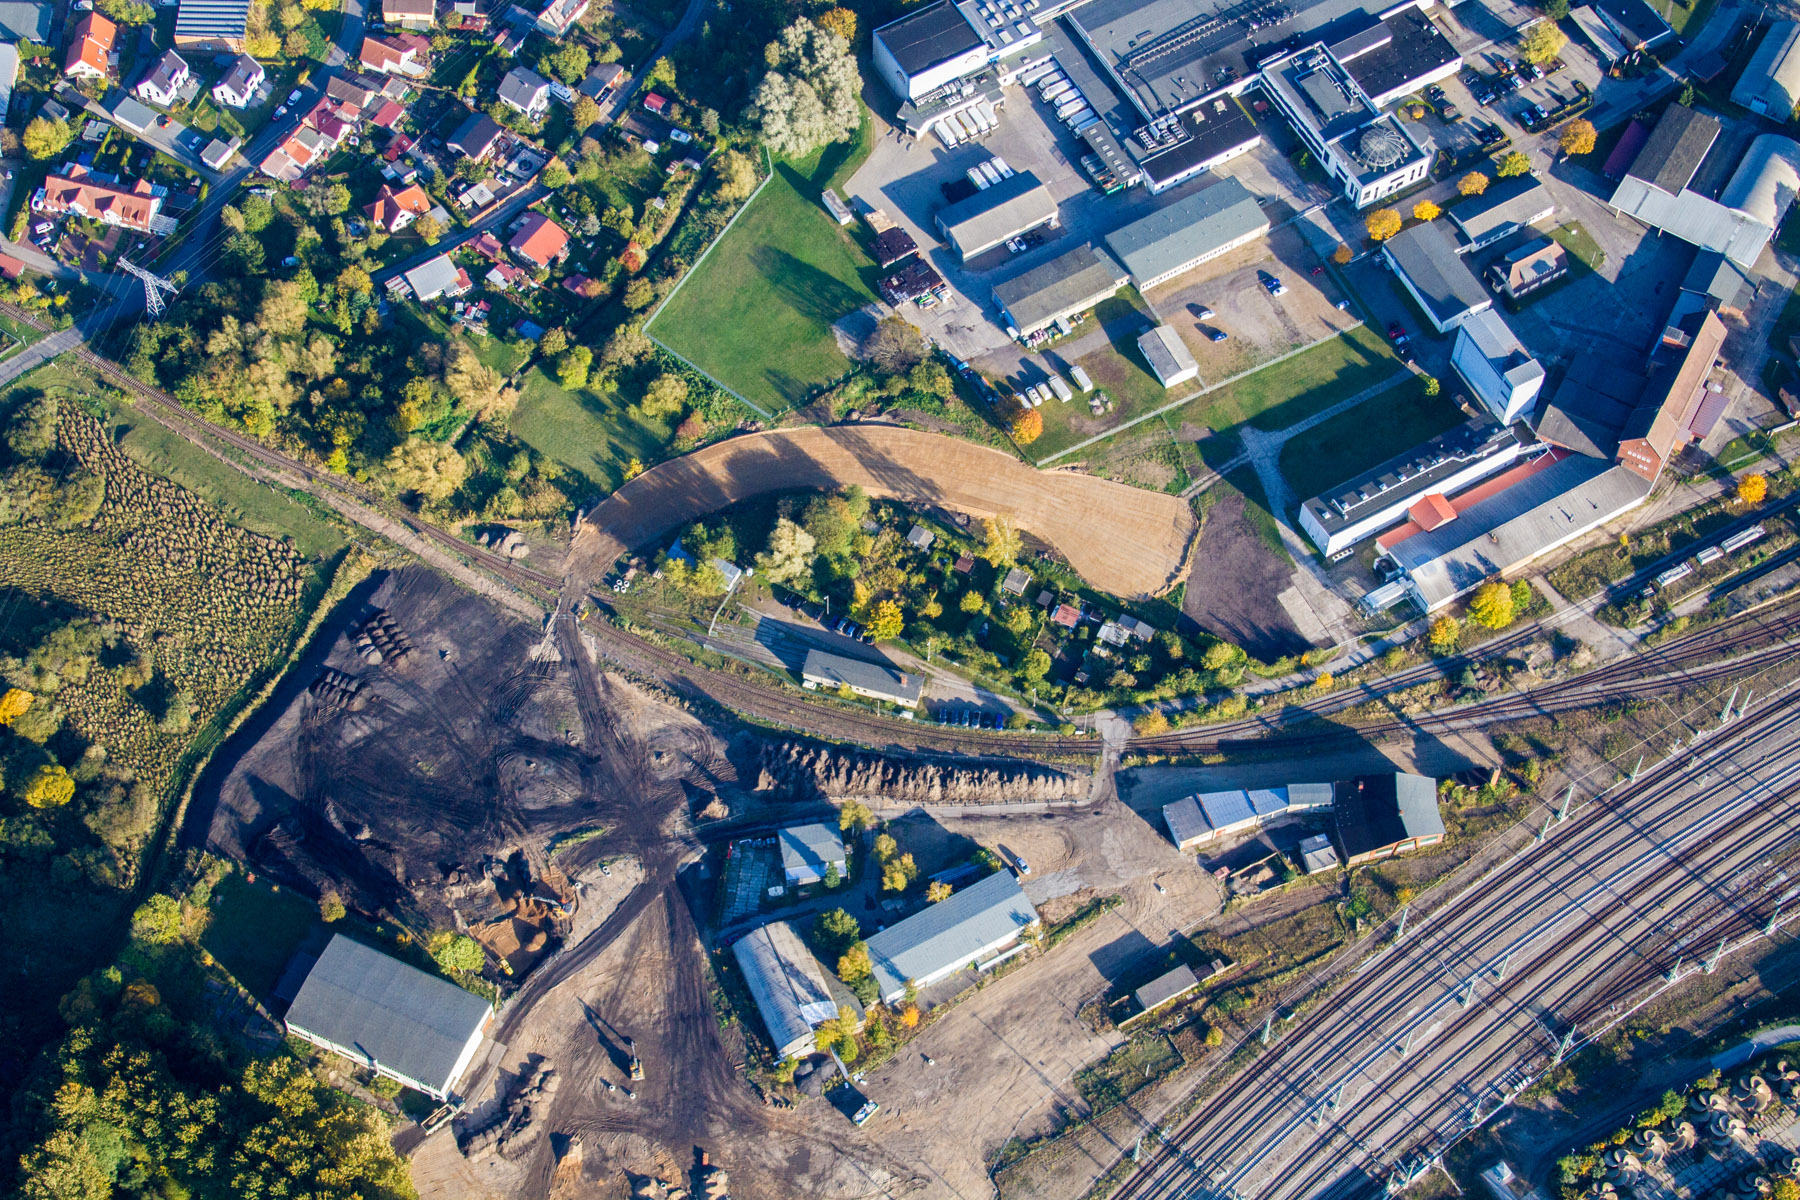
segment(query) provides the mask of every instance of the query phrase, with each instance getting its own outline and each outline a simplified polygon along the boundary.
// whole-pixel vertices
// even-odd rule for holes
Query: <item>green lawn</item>
[[[848,175],[867,153],[870,135],[866,120],[861,136],[799,162],[777,162],[773,177],[698,269],[692,273],[652,323],[648,332],[756,405],[774,413],[807,402],[819,388],[843,376],[852,366],[833,338],[831,323],[876,298],[873,288],[877,269],[847,228],[838,226],[819,205],[820,191]]]
[[[1265,431],[1282,429],[1390,377],[1403,368],[1381,337],[1366,326],[1358,326],[1342,335],[1317,344],[1232,382],[1202,393],[1167,415],[1168,421],[1207,426],[1217,433],[1228,433],[1245,422]],[[1119,425],[1139,414],[1180,400],[1182,388],[1166,391],[1147,371],[1132,339],[1116,340],[1113,348],[1083,357],[1080,362],[1098,386],[1116,400],[1114,418]],[[1030,449],[1038,462],[1093,434],[1079,432],[1070,423],[1071,417],[1087,417],[1086,407],[1072,402],[1046,418],[1046,432]],[[1101,318],[1107,306],[1127,303],[1116,298],[1095,311]],[[1050,415],[1052,405],[1039,410]]]
[[[536,450],[611,492],[623,482],[626,465],[635,458],[648,467],[663,458],[673,433],[668,425],[647,419],[616,394],[585,389],[575,392],[566,391],[539,367],[524,380],[520,402],[510,420],[511,431]]]
[[[277,890],[264,882],[250,883],[235,872],[217,886],[215,913],[200,941],[203,947],[253,995],[267,1001],[288,963],[320,917],[316,905],[297,892]]]
[[[1578,260],[1592,271],[1598,271],[1605,261],[1605,253],[1594,238],[1576,222],[1553,229],[1550,236],[1564,247],[1570,255]]]
[[[1426,397],[1420,387],[1403,384],[1290,439],[1282,448],[1280,470],[1300,499],[1315,496],[1461,423],[1465,417],[1446,396]]]

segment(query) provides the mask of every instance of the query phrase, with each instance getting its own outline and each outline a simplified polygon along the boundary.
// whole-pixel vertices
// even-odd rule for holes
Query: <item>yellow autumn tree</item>
[[[1427,222],[1433,220],[1440,215],[1442,211],[1438,205],[1429,199],[1425,199],[1418,202],[1413,209],[1413,216],[1418,220]]]
[[[926,896],[931,903],[937,903],[949,898],[952,893],[952,888],[950,884],[941,880],[931,882],[928,886]]]
[[[1510,625],[1514,618],[1514,606],[1511,588],[1502,581],[1491,581],[1478,588],[1469,605],[1469,617],[1486,628],[1497,630]]]
[[[1365,224],[1369,237],[1375,241],[1384,241],[1399,233],[1403,225],[1403,220],[1399,212],[1392,208],[1382,208],[1371,212],[1365,219]]]
[[[1747,505],[1756,505],[1762,503],[1767,495],[1767,481],[1765,476],[1759,473],[1754,473],[1745,476],[1739,480],[1736,489],[1737,500]],[[4,701],[0,699],[0,712],[4,712]]]
[[[69,802],[74,793],[74,783],[66,770],[58,765],[45,765],[39,767],[27,780],[23,790],[23,798],[26,804],[32,807],[42,809],[58,808]]]
[[[1043,434],[1044,424],[1041,414],[1034,409],[1027,408],[1014,418],[1011,425],[1011,432],[1014,439],[1019,445],[1027,445],[1038,439]]]
[[[1576,119],[1565,126],[1560,136],[1559,143],[1562,152],[1568,156],[1579,156],[1593,153],[1597,143],[1597,131],[1592,122],[1585,119]]]
[[[1454,616],[1445,615],[1433,622],[1429,631],[1429,642],[1433,650],[1441,653],[1454,650],[1460,642],[1460,625]]]
[[[854,43],[857,29],[857,16],[852,10],[840,6],[828,10],[815,18],[815,23],[822,29],[839,35],[848,43]]]
[[[9,725],[29,709],[34,699],[32,694],[22,689],[14,687],[7,690],[4,695],[0,695],[0,725]]]
[[[1479,171],[1471,171],[1458,181],[1458,190],[1461,195],[1468,196],[1482,195],[1489,185],[1490,180],[1487,175]]]

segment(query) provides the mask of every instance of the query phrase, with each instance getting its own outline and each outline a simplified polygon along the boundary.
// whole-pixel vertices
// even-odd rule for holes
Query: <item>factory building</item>
[[[1016,954],[1024,945],[1022,938],[1039,925],[1039,916],[1012,874],[1002,869],[866,939],[882,1003],[893,1003],[904,997],[909,985],[923,990],[965,968],[985,971]]]
[[[1333,810],[1339,841],[1345,852],[1345,865],[1353,867],[1440,843],[1446,834],[1438,805],[1436,780],[1399,772],[1358,777],[1335,785]]]
[[[837,1016],[837,1007],[821,966],[787,922],[774,922],[756,928],[732,944],[733,954],[779,1058],[803,1057],[816,1051],[814,1031],[818,1025]]]

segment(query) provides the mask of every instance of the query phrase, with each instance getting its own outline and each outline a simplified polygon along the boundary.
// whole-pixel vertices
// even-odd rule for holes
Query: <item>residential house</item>
[[[502,79],[498,88],[498,98],[504,104],[532,120],[540,119],[549,108],[549,82],[535,72],[525,67],[513,67]]]
[[[1560,244],[1546,237],[1529,242],[1510,251],[1488,267],[1488,281],[1510,299],[1516,301],[1566,276],[1568,272],[1568,255]]]
[[[149,233],[162,205],[162,198],[154,194],[151,184],[140,180],[129,190],[102,184],[92,179],[84,167],[73,165],[67,172],[48,176],[31,200],[31,211],[53,217],[71,215],[138,232]]]
[[[167,50],[157,59],[150,72],[134,88],[136,95],[145,101],[165,107],[171,106],[179,100],[181,91],[192,78],[187,62],[172,50]]]
[[[503,244],[490,231],[483,231],[468,244],[470,250],[492,262],[499,263],[505,260],[505,250]]]
[[[364,68],[385,75],[397,75],[418,78],[428,74],[427,55],[430,43],[418,33],[405,32],[385,37],[364,37],[358,60]]]
[[[550,0],[549,4],[540,13],[536,22],[537,28],[549,37],[558,38],[564,37],[589,9],[589,0]]]
[[[473,284],[466,271],[459,267],[446,255],[440,255],[403,274],[419,302],[426,303],[442,298],[460,296],[469,291]]]
[[[110,74],[110,57],[113,53],[116,39],[116,25],[96,12],[88,11],[74,25],[66,56],[64,74],[69,77],[104,79]]]
[[[250,0],[177,0],[179,4],[172,42],[177,49],[205,50],[240,54],[247,52],[248,20]]]
[[[293,182],[319,161],[329,156],[354,129],[354,108],[337,106],[328,95],[321,98],[302,119],[300,124],[260,165],[264,173],[286,182]]]
[[[430,210],[430,199],[422,188],[415,183],[396,192],[387,185],[382,186],[374,202],[364,208],[372,223],[388,234],[394,234],[407,227]]]
[[[239,54],[234,60],[224,76],[211,90],[212,98],[221,105],[240,109],[248,107],[264,84],[266,76],[262,65],[246,55]]]
[[[614,91],[625,77],[625,71],[621,64],[615,62],[599,64],[593,67],[576,90],[580,95],[586,96],[597,101]]]
[[[668,105],[668,98],[653,92],[647,93],[642,103],[644,109],[658,115],[664,114]]]
[[[569,236],[557,223],[540,213],[527,214],[509,243],[509,249],[520,258],[538,268],[545,269],[568,254]]]
[[[498,123],[484,113],[474,113],[461,124],[446,144],[448,149],[457,154],[480,161],[486,161],[494,152],[504,132]]]
[[[390,25],[410,29],[422,29],[431,27],[436,21],[436,0],[382,0],[382,13],[384,21]]]
[[[584,299],[593,299],[605,293],[605,287],[601,282],[580,274],[572,274],[563,280],[561,286],[573,294]]]
[[[528,273],[511,263],[498,262],[484,276],[485,281],[497,290],[505,291],[517,286],[533,286],[534,282]]]

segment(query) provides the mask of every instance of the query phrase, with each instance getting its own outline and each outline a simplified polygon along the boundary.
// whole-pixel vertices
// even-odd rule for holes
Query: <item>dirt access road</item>
[[[1002,453],[953,438],[893,426],[861,425],[783,430],[733,438],[660,465],[633,480],[596,507],[579,523],[571,550],[570,569],[580,577],[595,582],[625,551],[656,545],[681,525],[744,500],[771,493],[862,486],[871,497],[947,508],[980,518],[1003,514],[1059,552],[1092,585],[1117,596],[1139,597],[1163,593],[1179,579],[1198,524],[1183,500],[1072,472],[1035,470]]]

